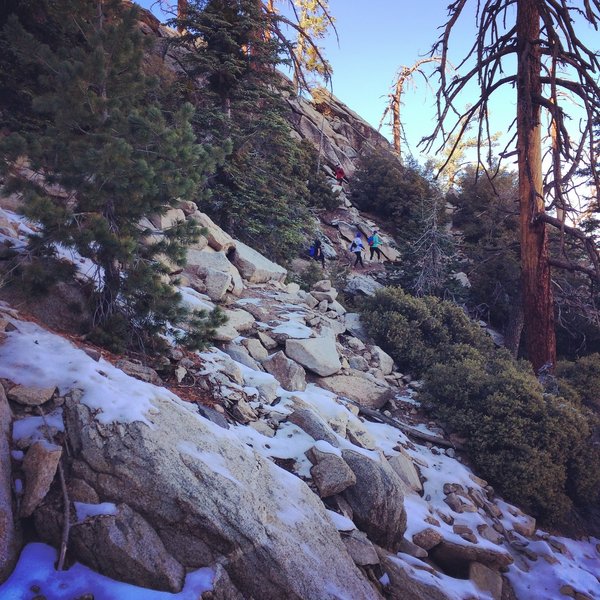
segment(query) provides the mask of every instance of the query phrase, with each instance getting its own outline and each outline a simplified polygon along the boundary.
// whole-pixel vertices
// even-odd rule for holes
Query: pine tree
[[[280,61],[280,42],[268,35],[270,15],[262,11],[261,5],[253,0],[210,0],[190,2],[182,25],[185,35],[175,42],[184,46],[188,51],[181,63],[191,80],[205,82],[197,94],[200,106],[195,123],[198,134],[213,143],[230,147],[229,157],[209,182],[211,196],[205,206],[206,211],[231,234],[275,260],[284,261],[294,255],[306,238],[311,221],[307,207],[310,197],[307,182],[314,176],[305,161],[307,154],[292,137],[281,92],[286,82],[274,69]]]
[[[53,48],[39,41],[14,18],[10,19],[4,35],[16,61],[26,69],[34,65],[39,77],[31,84],[34,109],[39,117],[35,127],[9,136],[0,147],[4,165],[9,174],[6,188],[23,194],[25,215],[41,225],[41,233],[32,240],[39,252],[52,253],[58,245],[73,249],[97,265],[94,324],[102,330],[116,329],[129,345],[135,340],[144,341],[185,317],[176,290],[164,281],[166,259],[180,265],[185,261],[185,246],[199,234],[194,223],[181,222],[148,243],[148,231],[139,224],[142,217],[163,212],[175,206],[179,199],[192,198],[214,163],[211,151],[197,144],[191,124],[193,108],[185,104],[177,113],[167,114],[158,103],[158,83],[145,76],[142,66],[144,44],[136,25],[136,11],[115,0],[62,0],[48,4],[46,14],[62,43]],[[18,157],[25,157],[35,177],[27,177],[13,166]],[[63,189],[67,198],[50,195],[48,185]]]

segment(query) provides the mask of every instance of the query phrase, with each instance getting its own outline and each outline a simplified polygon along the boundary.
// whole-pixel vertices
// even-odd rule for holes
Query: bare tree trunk
[[[392,99],[392,104],[391,108],[392,112],[393,138],[393,143],[395,151],[399,159],[401,160],[401,130],[400,109],[401,105],[402,81],[398,78],[395,94]]]
[[[179,21],[184,20],[187,15],[187,0],[177,0],[177,17]],[[184,27],[179,23],[178,28],[179,33],[182,33]]]
[[[556,361],[556,340],[546,224],[537,217],[545,211],[542,190],[541,137],[540,108],[538,101],[541,96],[542,88],[540,80],[541,64],[538,42],[540,33],[540,18],[537,0],[518,0],[517,25],[518,68],[517,81],[517,141],[519,176],[522,290],[524,324],[527,355],[537,373],[547,363],[552,370]]]

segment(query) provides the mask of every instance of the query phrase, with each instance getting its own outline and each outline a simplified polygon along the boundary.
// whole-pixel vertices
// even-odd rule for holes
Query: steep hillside
[[[186,248],[186,266],[165,260],[164,283],[176,287],[188,309],[209,311],[219,307],[227,317],[203,351],[186,350],[170,335],[163,336],[164,350],[156,355],[108,351],[78,333],[78,325],[89,317],[83,296],[103,278],[97,264],[57,245],[54,251],[77,272],[72,283],[48,284],[39,296],[14,283],[0,290],[0,598],[42,600],[283,600],[489,600],[553,600],[564,597],[591,600],[600,598],[600,540],[592,537],[576,540],[539,528],[535,518],[505,500],[472,469],[462,441],[430,419],[418,396],[423,383],[400,371],[392,358],[369,336],[359,315],[343,306],[341,295],[373,295],[385,279],[383,263],[373,261],[339,279],[346,289],[336,289],[336,267],[351,265],[350,242],[359,230],[365,237],[380,228],[384,262],[393,263],[399,256],[386,224],[373,221],[354,207],[332,171],[340,164],[351,179],[359,156],[368,148],[388,149],[386,140],[336,98],[316,91],[314,103],[288,96],[289,115],[298,136],[311,142],[321,155],[321,165],[341,203],[335,210],[314,210],[314,235],[322,240],[326,268],[306,257],[295,260],[289,271],[233,236],[202,211],[202,201],[184,200],[158,214],[148,214],[141,221],[148,245],[180,225],[200,225],[204,234]],[[20,196],[0,196],[0,262],[28,257],[27,239],[41,227],[19,215]],[[160,72],[178,69],[176,57],[162,43],[175,34],[144,11],[139,27],[156,42],[146,61]],[[64,189],[44,180],[49,195],[68,203]],[[14,166],[30,174],[26,159]],[[301,274],[313,268],[313,281]]]

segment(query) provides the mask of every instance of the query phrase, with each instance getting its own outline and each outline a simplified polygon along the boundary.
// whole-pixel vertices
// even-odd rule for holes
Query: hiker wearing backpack
[[[316,238],[313,243],[310,249],[310,256],[316,261],[320,261],[324,270],[325,267],[325,258],[323,253],[322,244],[320,239]]]
[[[380,238],[378,235],[378,230],[374,229],[371,236],[367,239],[370,249],[370,260],[372,261],[376,252],[378,261],[380,261],[382,256],[381,252],[380,247],[382,243]]]
[[[364,269],[364,264],[362,260],[362,250],[364,249],[364,245],[362,239],[362,235],[358,230],[354,239],[350,245],[349,250],[355,254],[356,258],[353,266],[356,267],[359,263]]]

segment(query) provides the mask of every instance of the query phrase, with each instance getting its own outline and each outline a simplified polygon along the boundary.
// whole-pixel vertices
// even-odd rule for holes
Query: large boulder
[[[272,280],[282,282],[285,278],[287,274],[287,270],[266,258],[258,252],[237,240],[235,240],[236,247],[232,254],[232,262],[237,268],[244,279],[252,283],[264,283]]]
[[[304,369],[294,361],[288,359],[282,350],[270,356],[262,362],[262,365],[268,373],[272,374],[280,383],[282,388],[289,391],[304,391],[306,388],[306,375]]]
[[[10,437],[12,416],[3,387],[0,384],[0,583],[4,581],[10,574],[16,563],[18,557],[19,537],[16,529],[13,511],[11,477]]]
[[[25,473],[25,491],[23,501],[20,508],[20,516],[27,517],[31,515],[35,509],[45,497],[49,490],[57,470],[62,453],[61,447],[50,443],[44,440],[36,442],[28,449],[23,462],[23,469]]]
[[[236,243],[231,236],[222,230],[219,226],[215,224],[209,216],[199,211],[195,211],[190,217],[200,226],[206,228],[207,232],[205,235],[211,248],[220,251],[227,252],[236,246]]]
[[[172,228],[185,221],[185,213],[179,208],[173,208],[166,206],[161,214],[154,214],[148,217],[153,226],[162,232]]]
[[[389,389],[386,387],[359,375],[347,374],[349,375],[336,375],[319,380],[319,385],[336,394],[350,399],[359,404],[360,406],[371,409],[378,409],[385,405],[389,399]]]
[[[72,527],[70,535],[70,549],[79,561],[88,565],[97,572],[107,574],[118,580],[155,589],[176,592],[182,588],[185,576],[184,568],[165,548],[159,536],[147,521],[125,504],[117,506],[116,514],[103,514],[90,517]]]
[[[215,251],[210,248],[200,250],[193,248],[188,248],[186,254],[186,265],[184,272],[196,275],[202,278],[210,271],[218,271],[224,273],[229,274],[231,264],[224,252]]]
[[[367,275],[354,275],[349,277],[346,286],[345,291],[352,295],[357,295],[374,296],[378,289],[383,288],[383,285]]]
[[[162,396],[153,398],[154,409],[146,416],[152,423],[151,427],[140,421],[102,425],[88,407],[70,400],[65,407],[66,426],[72,446],[71,473],[89,483],[103,500],[127,505],[140,514],[159,535],[168,553],[187,569],[222,562],[235,586],[247,597],[275,600],[283,598],[324,600],[345,597],[358,600],[380,598],[355,567],[317,496],[299,479],[264,459],[230,433],[203,419],[194,412],[193,406]],[[116,578],[118,573],[105,573]]]
[[[309,370],[323,377],[326,377],[338,372],[342,368],[334,337],[330,336],[303,339],[288,339],[285,343],[285,354]]]
[[[404,506],[404,485],[386,461],[383,456],[377,461],[359,452],[347,449],[342,451],[342,457],[356,476],[356,484],[343,491],[342,495],[352,508],[354,521],[362,531],[366,532],[370,540],[383,547],[395,552],[399,549],[407,524],[407,518]]]

